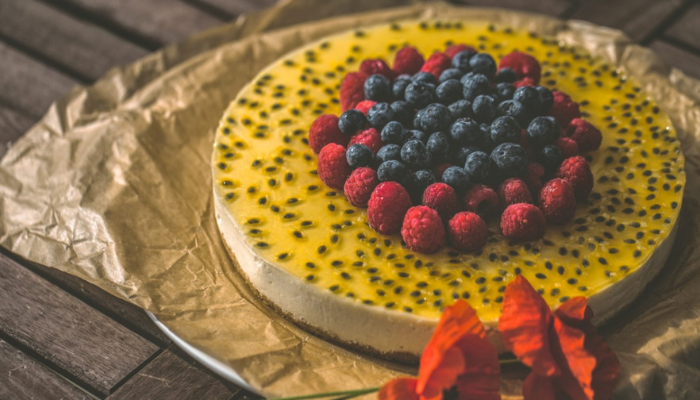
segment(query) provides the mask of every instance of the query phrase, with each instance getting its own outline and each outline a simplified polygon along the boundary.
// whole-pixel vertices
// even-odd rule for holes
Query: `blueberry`
[[[406,188],[410,187],[411,180],[412,181],[409,168],[401,162],[396,160],[388,160],[379,165],[377,172],[378,179],[382,182],[389,181],[397,182]]]
[[[495,148],[498,143],[495,143],[492,138],[490,132],[490,124],[481,124],[480,127],[483,133],[483,140],[481,146],[480,146],[484,151],[489,152]]]
[[[467,156],[464,165],[464,169],[470,180],[471,181],[477,183],[485,183],[489,180],[491,172],[491,163],[490,156],[486,153],[482,151],[475,151]]]
[[[473,118],[472,105],[470,101],[464,100],[459,100],[447,106],[450,112],[452,121],[456,121],[457,119],[464,118]]]
[[[354,109],[346,111],[339,117],[338,126],[341,131],[346,135],[351,136],[359,131],[364,129],[367,123],[367,119],[363,113]]]
[[[529,121],[528,120],[529,114],[526,113],[525,110],[520,102],[515,100],[505,100],[498,105],[497,110],[497,115],[502,116],[509,116],[515,118],[518,123],[522,126],[526,126]]]
[[[503,82],[504,83],[498,83],[495,88],[495,93],[500,101],[511,100],[516,89],[512,84]]]
[[[517,75],[515,71],[511,68],[507,67],[503,68],[501,68],[497,73],[495,79],[496,82],[501,83],[512,83],[516,81],[517,79]]]
[[[406,139],[407,141],[414,140],[418,140],[424,143],[426,143],[429,137],[426,133],[420,130],[415,129],[409,131]]]
[[[404,163],[414,170],[422,169],[428,167],[430,164],[430,156],[426,147],[425,143],[419,140],[409,140],[401,147],[401,157]]]
[[[367,119],[370,125],[375,128],[379,130],[383,128],[387,123],[394,119],[394,112],[388,103],[377,103],[368,110],[367,115]]]
[[[478,124],[474,121],[470,119],[459,119],[452,124],[449,132],[453,142],[458,146],[477,146],[481,144],[484,137],[483,132]]]
[[[559,135],[559,128],[558,124],[554,118],[548,116],[546,117],[538,117],[533,119],[527,127],[527,131],[528,143],[537,148],[540,148],[554,142]]]
[[[551,144],[543,147],[539,153],[537,158],[539,163],[544,167],[547,172],[552,173],[556,172],[563,160],[564,159],[560,149],[555,145]]]
[[[494,172],[501,179],[505,179],[509,177],[519,176],[524,172],[528,162],[526,151],[522,146],[514,143],[503,143],[494,148],[490,155]]]
[[[463,194],[469,188],[470,184],[468,177],[466,173],[463,168],[457,166],[453,166],[448,168],[443,172],[442,181],[447,184],[451,186],[459,194]]]
[[[497,68],[496,63],[492,56],[486,53],[478,53],[469,59],[469,64],[473,72],[484,75],[490,79],[494,77]]]
[[[416,203],[420,203],[422,201],[422,197],[423,193],[427,187],[436,182],[435,176],[433,172],[429,170],[419,170],[415,172],[415,174],[411,192]]]
[[[421,118],[420,125],[425,132],[429,134],[438,131],[446,130],[449,126],[451,121],[451,115],[448,109],[445,105],[438,103],[434,103],[427,106],[423,111]]]
[[[474,115],[475,119],[480,122],[488,123],[492,121],[496,114],[496,101],[492,97],[484,95],[480,95],[475,98],[472,104],[472,108]]]
[[[407,137],[407,133],[401,123],[395,121],[391,121],[387,123],[381,131],[381,139],[384,143],[389,144],[403,144]]]
[[[451,104],[456,101],[462,99],[462,84],[456,79],[450,79],[445,81],[438,86],[436,90],[436,94],[439,101],[444,104]]]
[[[459,69],[465,73],[470,72],[472,69],[470,63],[471,58],[477,54],[475,51],[469,50],[465,50],[455,55],[452,59],[452,63],[453,67]]]
[[[456,149],[453,153],[451,159],[452,164],[459,165],[465,165],[466,159],[468,156],[474,152],[479,151],[479,148],[466,146],[467,147],[461,147]]]
[[[548,113],[551,108],[553,104],[553,96],[551,91],[547,88],[543,86],[536,86],[535,89],[539,92],[542,103],[542,107],[540,110],[541,115]]]
[[[423,108],[430,104],[435,102],[436,98],[434,85],[419,81],[415,81],[408,85],[405,91],[405,100],[412,106],[417,109]]]
[[[446,133],[442,132],[434,132],[429,138],[426,145],[427,149],[435,163],[439,163],[445,160],[449,154],[450,150],[450,141],[449,137]]]
[[[392,95],[393,99],[399,100],[404,99],[405,91],[408,85],[412,82],[410,78],[399,78],[394,81],[392,88]]]
[[[533,117],[540,114],[539,113],[542,108],[542,100],[538,91],[538,90],[533,87],[529,86],[523,86],[515,90],[513,97],[513,100],[516,100],[520,102],[528,113],[532,114]]]
[[[463,98],[469,101],[473,101],[477,96],[489,93],[490,89],[490,84],[489,80],[485,75],[479,74],[470,75],[472,76],[465,75],[462,80],[463,88]]]
[[[413,120],[412,124],[414,128],[419,130],[423,129],[421,123],[422,125],[422,118],[424,113],[424,109],[419,109],[416,113],[413,118]]]
[[[507,142],[518,143],[520,139],[520,127],[517,121],[512,116],[502,116],[495,119],[490,126],[490,134],[491,138],[495,144],[499,144]]]
[[[377,153],[376,157],[377,163],[381,165],[383,163],[387,161],[392,160],[400,161],[401,159],[400,153],[401,149],[401,146],[394,144],[387,144],[381,148]]]
[[[464,74],[465,73],[456,68],[449,68],[442,72],[439,78],[439,83],[442,83],[448,80],[454,79],[458,81],[459,81]]]
[[[413,116],[413,109],[406,101],[398,100],[391,103],[391,107],[394,112],[394,119],[399,122],[409,127],[412,122]]]
[[[387,78],[380,74],[376,74],[368,77],[364,84],[364,91],[365,99],[377,102],[387,102],[391,101],[392,89],[391,84]]]
[[[415,82],[420,82],[432,84],[432,85],[436,85],[437,83],[436,77],[431,73],[427,72],[418,72],[411,78]]]
[[[374,161],[374,155],[371,149],[365,145],[361,144],[354,144],[347,148],[346,154],[347,162],[353,169],[363,167],[371,166]]]

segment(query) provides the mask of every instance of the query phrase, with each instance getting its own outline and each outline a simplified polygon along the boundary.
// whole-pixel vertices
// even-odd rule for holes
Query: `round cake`
[[[255,293],[281,314],[314,333],[334,341],[394,359],[411,360],[418,358],[431,336],[444,306],[464,298],[477,312],[494,343],[502,350],[496,329],[505,287],[515,276],[523,274],[553,308],[572,297],[586,295],[600,325],[633,301],[658,273],[670,252],[685,184],[684,159],[671,122],[633,78],[585,52],[546,37],[476,21],[404,21],[339,34],[304,47],[270,65],[236,96],[226,111],[217,131],[212,162],[216,212],[220,233],[236,265]],[[476,251],[460,252],[447,243],[429,255],[409,249],[400,233],[384,235],[371,227],[366,209],[351,205],[342,190],[330,188],[319,178],[318,157],[309,144],[309,132],[314,121],[323,114],[342,115],[340,89],[345,75],[358,70],[363,59],[394,60],[395,54],[407,45],[427,56],[461,42],[498,60],[517,50],[535,57],[541,65],[541,86],[566,93],[579,105],[581,117],[602,131],[602,145],[584,155],[595,180],[592,192],[576,206],[575,213],[568,223],[547,225],[543,237],[536,240],[512,241],[502,235],[498,217],[489,221],[487,243]]]

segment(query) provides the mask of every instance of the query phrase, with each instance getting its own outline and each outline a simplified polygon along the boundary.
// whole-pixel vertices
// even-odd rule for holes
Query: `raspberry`
[[[537,84],[536,81],[529,77],[524,78],[516,81],[512,84],[517,88],[518,88],[526,86],[534,86]]]
[[[430,254],[435,252],[444,244],[445,234],[443,223],[437,211],[427,206],[416,206],[411,208],[406,212],[401,230],[402,237],[409,249],[424,254]]]
[[[412,75],[419,71],[425,62],[424,57],[413,47],[407,46],[398,51],[395,57],[393,68],[394,73],[397,75],[405,74]]]
[[[561,137],[556,140],[555,144],[560,150],[564,158],[567,158],[575,156],[578,154],[578,145],[575,140],[568,137]]]
[[[568,222],[573,218],[576,208],[576,201],[573,189],[567,180],[556,178],[549,181],[541,190],[539,200],[539,205],[546,218],[547,222],[555,224],[564,224]]]
[[[478,50],[471,46],[470,46],[463,44],[453,44],[455,45],[450,45],[444,52],[448,57],[452,58],[457,54],[463,51],[467,51],[467,50],[475,52],[478,52]]]
[[[341,84],[340,91],[340,95],[341,109],[344,111],[354,108],[358,103],[364,100],[364,83],[368,76],[361,72],[351,72],[346,74]]]
[[[437,180],[442,180],[443,174],[445,170],[453,166],[452,164],[448,163],[442,163],[433,167],[433,171]]]
[[[346,148],[340,144],[330,143],[323,147],[318,156],[318,166],[317,171],[320,178],[326,185],[334,189],[342,190],[346,180],[350,174],[351,170],[346,158]]]
[[[499,195],[502,207],[506,207],[513,204],[520,203],[533,203],[532,195],[527,185],[523,180],[516,178],[510,178],[501,183],[499,190]]]
[[[358,103],[354,106],[354,108],[361,112],[366,116],[369,109],[377,103],[371,100],[365,100]]]
[[[535,206],[527,203],[519,203],[508,206],[502,214],[500,227],[503,234],[506,238],[517,241],[526,241],[535,240],[543,237],[546,225],[545,217],[541,210]]]
[[[524,179],[530,190],[530,191],[534,198],[538,198],[543,185],[545,171],[543,166],[537,163],[530,162],[527,166]]]
[[[447,221],[458,212],[460,207],[459,200],[455,191],[452,187],[444,183],[433,183],[423,191],[422,204],[436,210],[443,220]]]
[[[382,75],[390,81],[394,79],[394,73],[384,60],[380,59],[366,59],[361,63],[359,71],[369,76],[376,74]]]
[[[379,183],[376,172],[372,169],[367,167],[361,167],[353,171],[345,183],[344,188],[345,195],[351,204],[357,207],[366,208],[371,195],[374,189]]]
[[[339,118],[335,115],[329,114],[325,114],[318,117],[312,124],[309,131],[309,145],[316,155],[319,153],[323,147],[330,143],[338,144],[344,146],[348,143],[348,137],[341,132],[338,126],[338,122]]]
[[[540,82],[541,70],[539,62],[533,57],[531,55],[515,51],[504,56],[499,63],[499,69],[506,68],[511,68],[517,75],[518,79],[522,82],[528,82],[527,86],[535,86]],[[519,87],[517,83],[515,87]]]
[[[397,182],[390,181],[380,183],[373,191],[368,202],[368,207],[367,214],[369,225],[379,233],[387,235],[400,232],[405,213],[412,205],[410,197],[406,189]]]
[[[486,244],[488,232],[487,226],[483,219],[476,214],[469,212],[459,212],[449,221],[447,229],[452,246],[459,251],[464,252],[476,251],[480,249]]]
[[[520,136],[519,144],[524,148],[527,155],[528,159],[534,159],[537,157],[537,153],[534,148],[530,145],[528,137],[527,130],[525,129],[521,129]]]
[[[589,166],[585,159],[580,156],[576,156],[565,159],[561,164],[557,173],[557,177],[564,179],[571,185],[577,200],[582,201],[586,199],[592,190],[594,183],[593,176]]]
[[[499,206],[499,201],[498,196],[493,189],[485,185],[475,185],[466,192],[462,200],[463,206],[465,210],[479,214],[481,217],[486,219],[491,216],[497,213]]]
[[[601,132],[586,120],[578,118],[571,119],[571,121],[567,129],[567,135],[577,143],[579,152],[583,152],[594,151],[600,147],[602,140],[602,136]]]
[[[435,52],[426,60],[425,64],[421,67],[420,72],[428,72],[435,76],[435,78],[439,78],[443,71],[451,67],[451,58],[443,53],[441,52]]]
[[[549,115],[553,116],[556,119],[560,126],[567,126],[572,119],[581,117],[578,103],[574,102],[567,94],[557,91],[552,91],[553,99],[553,104],[550,110]]]
[[[379,150],[385,145],[381,139],[380,135],[375,128],[369,128],[353,136],[350,140],[348,147],[354,144],[362,144],[366,146],[376,155]]]

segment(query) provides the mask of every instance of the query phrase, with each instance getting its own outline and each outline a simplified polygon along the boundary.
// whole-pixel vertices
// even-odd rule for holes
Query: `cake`
[[[313,43],[278,60],[263,71],[238,94],[227,109],[217,130],[212,161],[216,216],[221,236],[241,275],[257,295],[284,316],[319,336],[374,354],[401,360],[416,360],[431,336],[443,308],[462,297],[477,311],[492,341],[502,350],[496,329],[505,285],[520,274],[527,278],[553,309],[573,296],[587,296],[597,324],[605,322],[634,300],[661,269],[672,247],[685,181],[683,154],[669,119],[644,92],[634,78],[578,48],[569,47],[553,39],[478,21],[404,21],[347,32]],[[370,227],[366,209],[353,206],[341,190],[330,188],[319,177],[318,158],[308,142],[311,125],[321,114],[341,115],[340,86],[346,74],[359,70],[362,60],[380,58],[390,62],[404,46],[412,46],[425,56],[463,42],[498,60],[516,50],[533,56],[541,63],[541,85],[567,93],[580,106],[581,116],[601,130],[603,138],[601,146],[585,155],[595,182],[592,192],[578,204],[571,220],[560,225],[548,224],[540,239],[514,241],[503,237],[497,217],[489,221],[487,242],[477,251],[463,252],[445,244],[429,255],[409,249],[399,233],[385,235]]]

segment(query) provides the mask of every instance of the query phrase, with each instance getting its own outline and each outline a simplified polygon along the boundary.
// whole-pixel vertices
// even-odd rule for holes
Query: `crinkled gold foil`
[[[78,87],[53,105],[45,117],[14,145],[0,163],[0,245],[28,259],[76,275],[153,313],[179,337],[234,368],[241,376],[266,395],[287,395],[376,386],[397,375],[416,371],[337,348],[293,326],[254,299],[237,276],[219,238],[214,217],[210,178],[210,157],[215,128],[228,102],[258,71],[287,52],[324,36],[365,25],[409,18],[480,19],[553,36],[608,59],[637,78],[673,120],[686,154],[688,176],[678,238],[664,270],[635,304],[602,330],[624,365],[616,399],[700,399],[700,144],[700,83],[665,65],[648,50],[633,44],[620,32],[581,22],[513,12],[456,7],[441,3],[416,4],[399,8],[385,8],[405,4],[398,0],[289,0],[276,7],[204,33],[110,73],[91,87]],[[503,389],[505,399],[518,399],[523,370],[504,371]],[[362,15],[346,13],[381,9]]]

